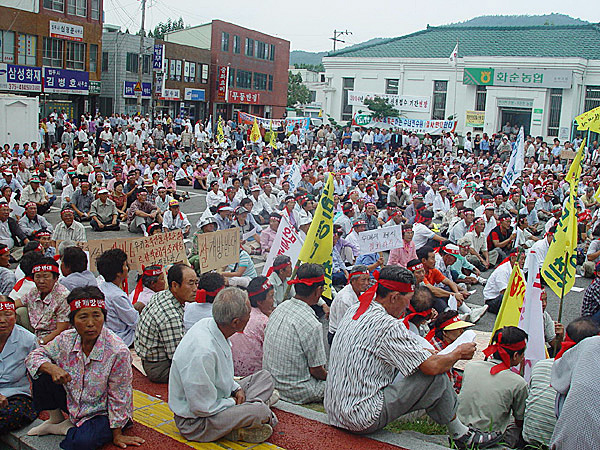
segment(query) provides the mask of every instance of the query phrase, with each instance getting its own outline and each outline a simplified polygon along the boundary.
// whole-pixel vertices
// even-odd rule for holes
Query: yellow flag
[[[507,288],[504,293],[502,303],[495,322],[492,332],[492,336],[499,329],[505,326],[518,326],[526,287],[523,274],[517,261],[513,267]]]
[[[275,147],[276,149],[276,140],[275,138],[276,134],[273,130],[272,123],[272,121],[270,121],[270,135],[269,146],[274,149]]]
[[[600,134],[600,107],[597,107],[580,115],[574,118],[578,125],[578,130],[589,130]]]
[[[318,117],[323,117],[323,112],[321,108],[319,111]]]
[[[221,117],[219,117],[217,129],[217,136],[216,134],[217,142],[220,144],[224,142],[224,135],[223,126],[223,122]]]
[[[565,178],[565,181],[571,183],[578,179],[581,173],[581,161],[586,141],[586,139],[584,139],[581,144],[579,149],[569,169],[568,173]]]
[[[333,191],[333,174],[330,172],[327,182],[319,200],[313,220],[308,232],[299,256],[299,261],[318,264],[323,266],[325,273],[325,289],[323,296],[331,299],[332,267],[333,233],[333,218],[334,214]]]
[[[250,135],[250,138],[251,142],[256,143],[260,141],[261,136],[257,121],[255,117],[254,121]]]
[[[598,188],[595,193],[593,197],[593,198],[596,202],[600,202],[600,186],[599,184]]]

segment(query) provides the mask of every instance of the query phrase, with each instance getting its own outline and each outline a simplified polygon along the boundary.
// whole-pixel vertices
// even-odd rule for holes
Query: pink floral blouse
[[[239,376],[244,377],[252,374],[262,369],[263,347],[265,329],[269,318],[257,308],[252,307],[249,320],[243,332],[235,334],[229,338],[232,348],[233,359],[235,376]]]
[[[66,299],[69,294],[69,290],[57,281],[54,286],[51,292],[42,300],[37,287],[33,287],[28,293],[21,298],[21,302],[28,308],[28,313],[31,325],[35,332],[37,338],[40,339],[48,335],[56,330],[58,322],[69,322],[69,314],[70,310]]]
[[[65,387],[69,417],[74,425],[80,426],[87,420],[99,415],[108,415],[110,428],[122,428],[133,415],[132,358],[129,350],[120,338],[104,326],[89,356],[86,356],[82,349],[80,337],[75,329],[70,329],[63,332],[48,344],[31,352],[26,359],[26,366],[31,376],[37,379],[40,366],[47,362],[56,364],[68,373],[72,379]]]

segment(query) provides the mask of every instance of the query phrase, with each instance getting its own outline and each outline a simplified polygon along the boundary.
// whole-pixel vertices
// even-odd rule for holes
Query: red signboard
[[[218,66],[218,80],[217,101],[225,102],[227,98],[228,80],[228,76],[229,68],[225,66]]]
[[[246,92],[238,90],[233,89],[229,89],[228,94],[228,102],[236,104],[260,104],[260,93],[254,92]]]

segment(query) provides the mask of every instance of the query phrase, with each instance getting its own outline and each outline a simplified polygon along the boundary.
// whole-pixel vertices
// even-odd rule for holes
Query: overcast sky
[[[600,22],[600,8],[590,8],[588,2],[567,2],[555,0],[505,0],[501,2],[486,0],[461,0],[457,1],[425,0],[377,0],[373,1],[343,0],[302,0],[298,1],[264,0],[253,1],[241,0],[215,1],[181,0],[147,0],[146,29],[152,29],[159,22],[182,17],[186,25],[197,25],[219,19],[289,40],[292,50],[321,51],[332,50],[333,29],[351,31],[353,35],[341,37],[347,44],[338,44],[338,49],[344,46],[363,42],[375,37],[396,37],[423,29],[429,24],[433,26],[467,20],[476,16],[496,14],[510,15],[515,14],[540,14],[561,13],[592,22]],[[106,23],[120,25],[132,33],[140,29],[140,0],[104,0],[105,18]]]

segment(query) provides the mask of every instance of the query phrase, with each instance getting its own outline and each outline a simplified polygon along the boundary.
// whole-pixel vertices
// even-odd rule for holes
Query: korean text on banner
[[[395,225],[397,226],[387,227],[361,232],[358,237],[361,255],[379,252],[401,247],[403,246],[402,233],[402,225]]]
[[[188,264],[185,247],[181,230],[168,232],[146,237],[97,240],[92,240],[80,245],[83,249],[89,251],[90,270],[96,270],[96,258],[101,255],[104,251],[115,248],[119,248],[127,253],[129,266],[131,270],[141,272],[143,266],[159,264],[164,266],[181,262]]]
[[[333,174],[330,172],[327,182],[319,200],[315,215],[300,253],[299,260],[306,263],[313,263],[321,265],[324,269],[325,275],[325,289],[322,295],[328,298],[332,298],[331,290],[332,276],[333,223],[334,208],[333,197]]]
[[[368,114],[355,114],[353,117],[353,125],[373,128],[379,126],[383,123],[408,131],[413,131],[420,134],[428,133],[431,134],[440,134],[443,132],[454,132],[456,128],[458,121],[452,120],[440,120],[418,119],[395,117],[376,118]]]
[[[589,130],[600,134],[600,106],[599,106],[576,117],[575,120],[578,125],[578,130]]]
[[[515,180],[520,177],[524,167],[524,129],[521,127],[514,146],[512,150],[509,162],[504,177],[503,177],[501,186],[505,193],[508,194]]]
[[[293,162],[289,169],[290,173],[289,174],[288,181],[290,185],[290,192],[294,192],[295,190],[298,186],[302,178],[300,171],[300,166],[295,162]]]
[[[292,265],[295,265],[296,261],[297,261],[304,242],[294,227],[289,222],[285,216],[282,216],[276,235],[263,268],[262,275],[266,276],[267,273],[272,266],[275,259],[278,255],[285,255],[290,257]]]
[[[239,229],[235,228],[208,233],[198,234],[196,236],[198,246],[199,262],[201,273],[204,273],[214,269],[219,269],[229,264],[239,262],[240,244],[240,236]]]
[[[523,304],[526,285],[525,287],[524,277],[518,262],[514,264],[507,288],[505,289],[501,306],[496,319],[492,333],[492,337],[497,329],[507,326],[518,326],[520,317],[520,309]],[[504,263],[509,265],[509,262]]]

